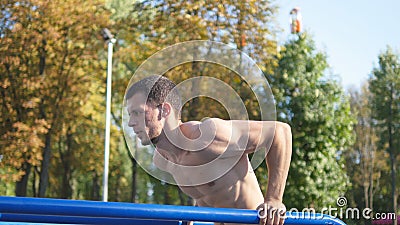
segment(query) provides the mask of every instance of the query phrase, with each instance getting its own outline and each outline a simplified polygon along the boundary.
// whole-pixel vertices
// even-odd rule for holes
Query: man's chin
[[[156,145],[159,141],[159,136],[156,137],[151,139],[150,142],[154,145]]]
[[[141,144],[144,146],[150,145],[152,142],[148,139],[144,140],[141,140]]]
[[[141,142],[142,145],[145,146],[150,145],[154,145],[158,143],[159,139],[158,135],[157,137],[151,139],[145,138],[147,139],[142,139]]]

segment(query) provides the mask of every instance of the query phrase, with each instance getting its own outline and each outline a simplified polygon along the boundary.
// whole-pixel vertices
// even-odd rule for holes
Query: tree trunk
[[[180,188],[178,188],[178,195],[180,200],[180,204],[182,205],[186,205],[187,202],[186,202],[183,194]]]
[[[374,151],[374,146],[371,142],[370,147],[370,155],[371,165],[369,173],[369,186],[370,184],[369,192],[368,197],[369,195],[369,207],[373,212],[373,199],[374,181],[373,176],[375,168]],[[372,133],[370,136],[372,137]]]
[[[124,139],[125,147],[127,150],[131,160],[132,165],[131,167],[132,171],[131,192],[131,202],[135,203],[136,202],[137,190],[137,170],[138,168],[136,160],[136,156],[132,156],[131,154],[132,154],[129,150],[129,146],[127,145],[127,141],[124,135]],[[136,149],[135,154],[137,150],[138,152],[139,147],[138,142],[138,138],[136,137],[135,141]]]
[[[199,97],[201,93],[200,92],[200,81],[199,79],[195,79],[193,82],[192,91],[191,95],[192,94],[194,98],[189,101],[189,111],[188,116],[190,117],[186,119],[191,120],[196,120],[200,118],[197,118],[199,113],[199,103],[200,105]],[[201,72],[200,71],[200,66],[199,62],[192,62],[192,77],[198,77],[202,76]],[[198,56],[194,55],[194,59],[195,58]]]
[[[115,183],[108,183],[112,185],[108,185],[111,187],[112,186],[111,190],[109,191],[109,195],[108,199],[109,199],[108,201],[114,202],[118,202],[120,201],[119,197],[120,197],[121,190],[120,183],[121,176],[120,173],[116,173],[115,178]],[[110,169],[113,170],[113,168]]]
[[[393,98],[394,93],[394,89],[393,84],[391,84],[390,91],[389,113],[388,124],[388,135],[389,135],[388,139],[391,168],[392,188],[393,211],[396,216],[393,222],[394,225],[397,225],[397,200],[396,179],[396,154],[395,149],[393,143],[393,135],[392,128],[394,127],[393,120],[393,106],[394,96]]]
[[[61,194],[60,198],[65,199],[71,199],[72,197],[72,190],[70,182],[70,179],[69,170],[64,168],[64,174],[62,180]]]
[[[32,185],[32,189],[33,197],[37,197],[38,193],[37,192],[36,182],[37,168],[35,165],[33,168],[33,172]]]
[[[22,177],[21,180],[16,182],[15,190],[15,194],[16,196],[25,197],[27,194],[27,186],[31,169],[31,165],[29,163],[25,162],[24,163],[22,167],[22,170],[26,172],[25,173]]]
[[[391,149],[390,154],[391,168],[392,186],[393,207],[393,210],[394,214],[397,215],[397,198],[396,181],[396,165],[394,153],[394,149]],[[395,225],[397,225],[397,216],[396,215],[393,223]]]
[[[46,190],[48,186],[49,178],[49,172],[51,153],[51,134],[50,129],[49,131],[46,135],[45,140],[45,146],[43,152],[43,158],[41,166],[40,179],[39,188],[39,192],[38,197],[45,197]]]
[[[63,185],[59,188],[61,189],[61,198],[65,199],[69,199],[72,198],[72,189],[71,185],[72,171],[71,162],[72,158],[71,156],[73,151],[72,146],[73,140],[70,126],[67,130],[66,141],[66,148],[64,153],[60,147],[59,151],[61,159],[61,164],[63,167],[63,172],[61,185]],[[58,146],[62,146],[61,144]]]
[[[137,185],[137,163],[135,159],[131,159],[132,165],[132,175],[131,192],[131,202],[135,203],[136,201]]]
[[[92,190],[91,199],[94,200],[100,200],[100,192],[99,177],[96,172],[97,171],[93,171],[93,177]]]
[[[170,185],[166,184],[162,186],[164,186],[164,191],[163,189],[164,195],[164,204],[168,205],[169,203],[170,205],[170,196],[168,191],[169,187],[168,186]]]

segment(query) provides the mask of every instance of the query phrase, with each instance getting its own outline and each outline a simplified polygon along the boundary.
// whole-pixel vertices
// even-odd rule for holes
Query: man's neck
[[[179,127],[182,124],[179,120],[179,126],[174,129],[169,131],[167,135],[164,131],[164,129],[161,133],[157,138],[157,142],[155,144],[156,148],[161,151],[162,151],[172,157],[174,161],[175,161],[179,160],[180,156],[184,151],[177,146],[178,144],[179,135],[183,135],[182,134]]]

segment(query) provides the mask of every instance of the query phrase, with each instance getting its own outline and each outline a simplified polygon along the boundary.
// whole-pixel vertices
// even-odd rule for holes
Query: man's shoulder
[[[205,131],[210,132],[215,131],[217,127],[221,126],[223,124],[227,122],[223,120],[218,118],[207,118],[200,121],[191,121],[185,122],[180,125],[180,128],[183,134],[188,138],[194,139],[198,138],[201,134],[202,131]]]
[[[199,121],[189,121],[187,122],[181,123],[179,127],[181,131],[184,136],[190,139],[193,139],[196,132],[199,128],[199,125],[202,123]]]
[[[180,125],[181,130],[184,131],[190,131],[198,129],[201,127],[210,127],[210,128],[216,125],[224,124],[228,122],[228,121],[218,118],[206,118],[200,121],[191,121],[185,122]]]
[[[189,122],[185,122],[180,125],[180,128],[185,135],[188,131],[189,133],[193,130],[198,128],[197,127],[202,123],[199,121],[187,121]]]

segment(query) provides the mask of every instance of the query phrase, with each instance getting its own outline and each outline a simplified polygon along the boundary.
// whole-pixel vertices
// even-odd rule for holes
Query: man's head
[[[181,107],[181,99],[179,94],[175,87],[176,85],[171,81],[165,77],[161,76],[149,76],[133,84],[127,91],[125,98],[129,115],[129,121],[128,125],[133,128],[134,131],[141,141],[143,145],[147,145],[152,142],[155,143],[162,131],[166,118],[172,115],[175,119],[179,119]]]

